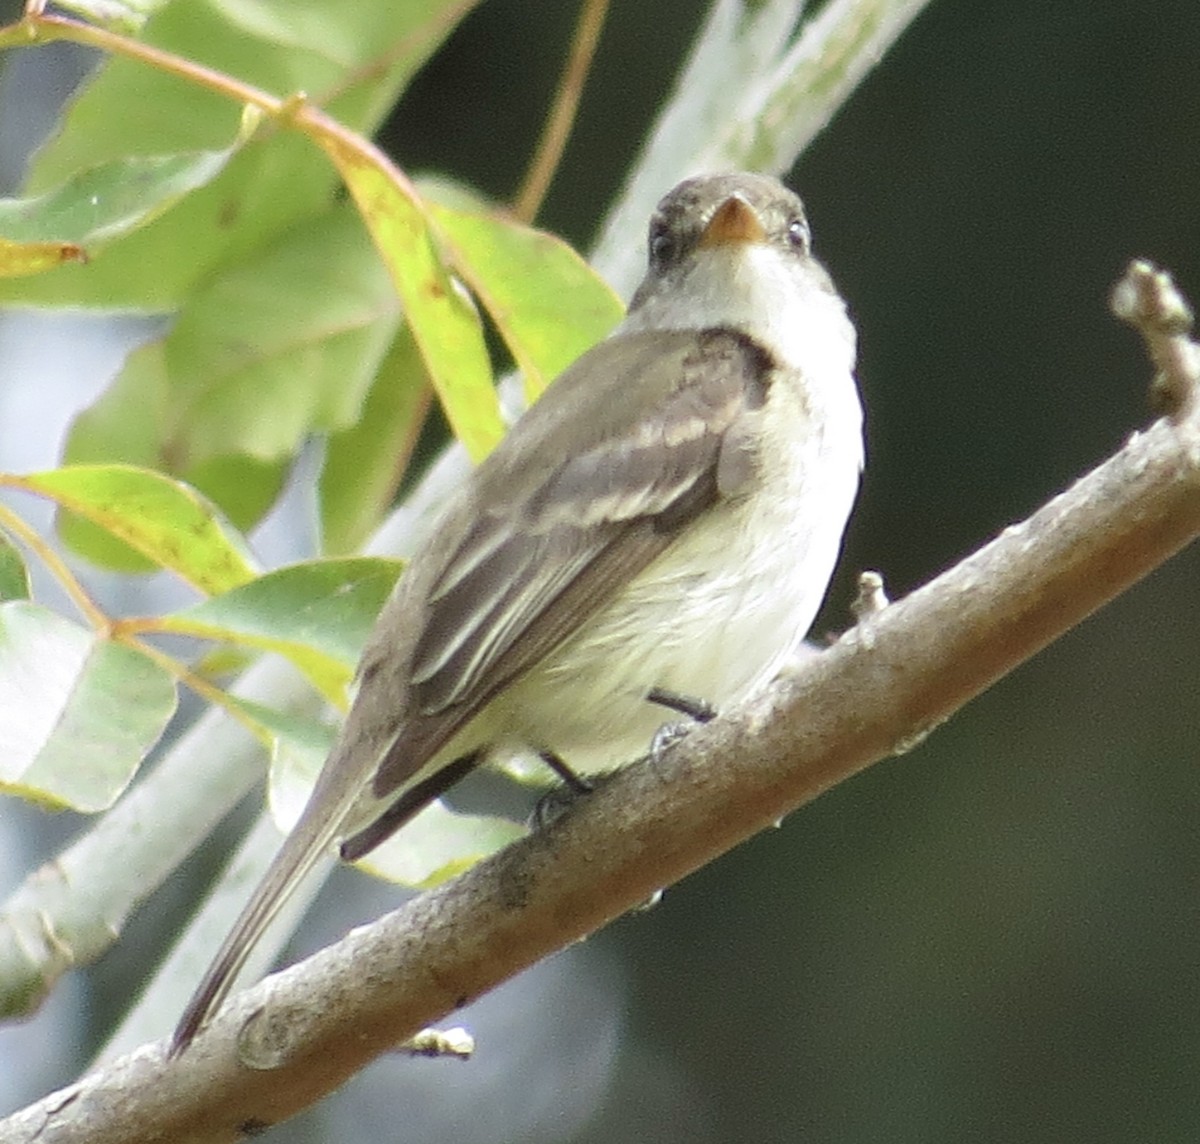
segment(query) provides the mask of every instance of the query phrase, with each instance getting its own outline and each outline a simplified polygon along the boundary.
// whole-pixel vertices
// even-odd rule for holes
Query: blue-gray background
[[[1198,555],[1188,552],[964,710],[913,754],[874,768],[668,892],[660,908],[628,919],[499,992],[468,1018],[481,1043],[473,1062],[384,1062],[310,1116],[273,1132],[269,1140],[528,1141],[1193,1141],[1200,1132],[1200,847]],[[797,166],[792,182],[807,200],[819,250],[851,304],[861,332],[861,382],[869,412],[869,471],[825,624],[840,626],[855,569],[881,568],[895,595],[918,585],[1074,479],[1145,421],[1148,369],[1134,336],[1107,316],[1106,293],[1130,256],[1147,255],[1170,266],[1191,298],[1200,297],[1200,6],[1189,0],[1098,3],[1094,0],[936,0]],[[561,59],[575,6],[489,0],[470,18],[411,90],[384,137],[402,165],[447,170],[502,198],[515,189]],[[541,219],[585,247],[706,6],[696,0],[616,1],[576,132]],[[0,466],[48,464],[64,417],[113,369],[127,326],[113,332],[0,317]],[[167,902],[154,906],[87,981],[73,980],[34,1025],[0,1032],[0,1111],[67,1080],[137,982],[172,916]],[[71,68],[46,52],[0,68],[0,193],[12,193],[25,129],[37,123]],[[77,826],[0,806],[0,891]],[[361,879],[345,875],[304,947],[395,900],[385,888],[347,905]]]

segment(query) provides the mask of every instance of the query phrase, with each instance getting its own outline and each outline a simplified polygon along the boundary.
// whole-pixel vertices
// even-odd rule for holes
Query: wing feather
[[[397,789],[502,689],[551,652],[667,548],[677,532],[722,496],[718,481],[722,445],[732,427],[764,401],[770,363],[761,349],[738,331],[716,330],[657,332],[616,338],[589,352],[590,369],[570,369],[555,383],[556,401],[534,406],[477,476],[476,497],[461,539],[450,550],[428,593],[426,617],[409,665],[413,704],[406,724],[389,748],[376,775],[375,792],[382,797]],[[545,442],[555,438],[553,419],[582,418],[584,442],[571,456],[546,457]],[[631,400],[581,391],[605,365],[619,372]]]

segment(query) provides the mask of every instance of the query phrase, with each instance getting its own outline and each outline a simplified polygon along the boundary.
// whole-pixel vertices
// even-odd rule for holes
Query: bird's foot
[[[563,785],[551,789],[538,799],[531,816],[531,826],[536,829],[543,829],[562,815],[580,798],[592,792],[594,788],[593,784],[575,772],[559,756],[548,750],[539,751],[539,757],[563,781]]]
[[[655,732],[650,744],[650,758],[655,761],[659,760],[669,747],[686,736],[696,724],[705,724],[717,716],[717,709],[706,701],[674,692],[663,688],[655,687],[648,692],[646,698],[651,702],[686,716],[688,721],[679,720],[666,723]]]

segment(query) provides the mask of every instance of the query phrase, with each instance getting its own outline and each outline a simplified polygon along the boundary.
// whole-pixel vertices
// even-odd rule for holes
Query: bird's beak
[[[739,194],[731,194],[716,210],[705,227],[697,246],[702,249],[725,245],[758,243],[765,240],[766,233],[754,208]]]

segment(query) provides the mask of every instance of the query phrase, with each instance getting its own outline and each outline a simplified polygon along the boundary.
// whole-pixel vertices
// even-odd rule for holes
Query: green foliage
[[[105,394],[75,421],[67,441],[66,460],[76,462],[118,458],[171,471],[203,489],[243,528],[251,527],[272,504],[288,465],[309,435],[345,429],[354,423],[401,320],[394,293],[358,219],[345,204],[335,204],[329,212],[293,232],[277,236],[249,261],[229,265],[193,292],[190,302],[164,336],[135,351]],[[88,556],[105,559],[94,547],[82,546]]]
[[[333,702],[340,702],[375,618],[399,574],[401,566],[393,560],[362,558],[302,562],[267,574],[243,586],[160,620],[158,626],[164,631],[238,643],[286,655],[307,674],[315,686]]]
[[[220,173],[239,144],[223,150],[156,156],[132,156],[83,170],[55,188],[30,198],[0,200],[0,231],[6,238],[0,249],[0,278],[42,272],[65,260],[91,261],[107,241],[129,234],[150,223],[188,193],[212,181]]]
[[[515,224],[483,209],[460,209],[431,202],[430,213],[452,265],[484,305],[524,376],[528,400],[535,400],[548,384],[585,350],[610,332],[619,320],[623,309],[614,292],[598,288],[595,276],[557,237]]]
[[[0,32],[0,46],[65,36],[110,52],[71,100],[58,131],[35,159],[21,197],[0,203],[0,304],[136,310],[170,315],[164,334],[131,353],[110,386],[71,425],[61,469],[28,475],[0,474],[0,484],[54,501],[61,539],[90,562],[124,573],[168,570],[207,598],[167,615],[106,618],[51,546],[0,505],[0,706],[17,737],[0,779],[7,789],[44,802],[95,812],[116,800],[166,726],[180,679],[227,708],[275,748],[275,784],[301,797],[328,745],[326,729],[291,713],[258,708],[222,691],[207,674],[236,648],[244,660],[270,651],[296,663],[321,697],[340,706],[367,633],[400,568],[394,561],[351,556],[380,523],[402,481],[433,393],[468,451],[481,457],[504,432],[484,335],[486,315],[521,368],[532,395],[620,319],[619,300],[571,249],[473,196],[432,182],[424,193],[364,139],[472,4],[471,0],[372,0],[349,7],[308,0],[178,0],[154,4],[72,8],[98,24],[30,20]],[[339,559],[315,559],[263,574],[244,535],[269,510],[302,447],[316,436],[326,442],[317,485],[323,548]],[[379,868],[417,883],[454,870],[514,836],[513,825],[437,811]],[[62,580],[91,626],[80,626],[28,601],[26,564],[4,531],[19,539]],[[191,637],[192,661],[160,650],[158,635]]]

